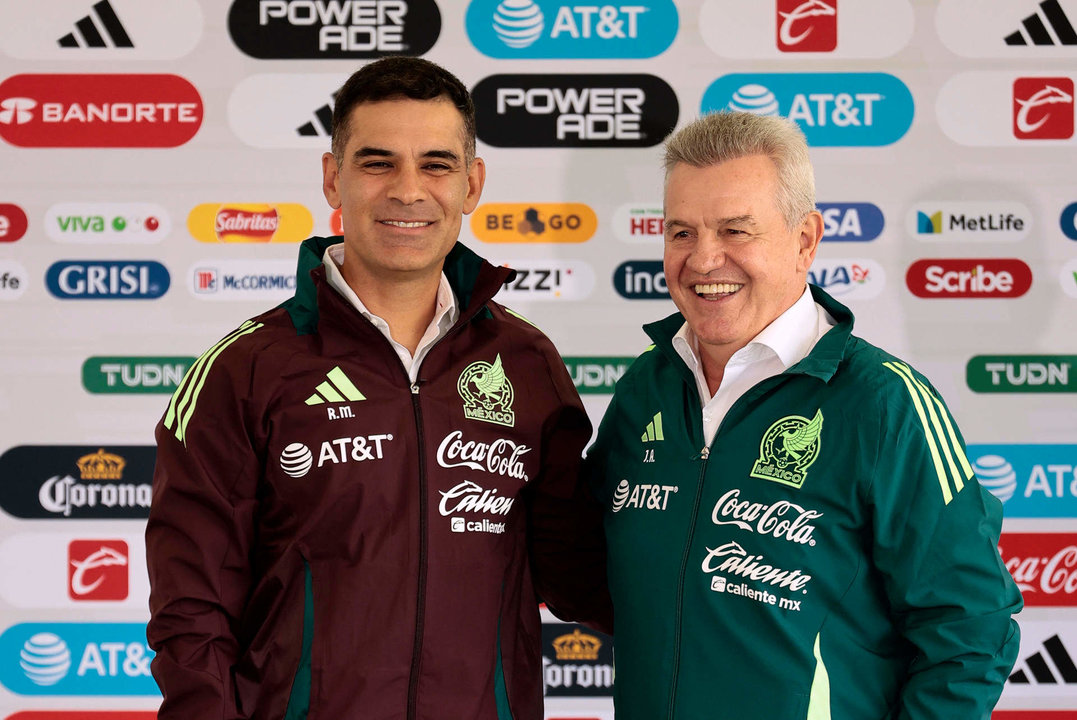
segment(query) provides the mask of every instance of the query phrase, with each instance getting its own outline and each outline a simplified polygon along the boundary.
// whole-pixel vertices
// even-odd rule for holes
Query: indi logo
[[[1068,139],[1074,135],[1074,81],[1067,77],[1035,78],[1018,78],[1013,83],[1013,133],[1019,139]]]
[[[129,590],[128,562],[129,552],[127,543],[121,540],[74,540],[68,546],[68,587],[69,597],[74,600],[123,600],[127,598]]]
[[[831,52],[837,47],[837,0],[777,0],[776,6],[777,20],[777,46],[783,52]]]

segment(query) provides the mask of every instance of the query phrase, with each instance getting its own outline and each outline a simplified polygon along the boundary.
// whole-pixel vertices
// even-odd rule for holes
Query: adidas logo
[[[329,102],[315,111],[315,119],[297,128],[297,134],[304,137],[326,137],[331,136],[333,107]],[[332,99],[336,100],[336,94],[335,92]]]
[[[664,436],[662,424],[661,412],[655,414],[654,418],[648,424],[645,431],[641,437],[641,442],[645,443],[664,440]]]
[[[350,401],[361,401],[366,399],[345,374],[338,365],[327,373],[327,380],[319,384],[316,388],[316,392],[306,399],[305,405],[313,405]]]
[[[75,23],[76,31],[63,36],[58,41],[59,46],[65,48],[77,48],[81,47],[98,48],[114,47],[119,48],[133,48],[134,46],[124,27],[115,13],[108,0],[102,0],[92,6],[93,12]]]
[[[1044,641],[1043,648],[1046,653],[1046,658],[1043,652],[1037,652],[1025,659],[1024,663],[1025,667],[1010,674],[1009,681],[1016,684],[1077,684],[1077,667],[1057,634]],[[1027,673],[1031,673],[1031,679]]]
[[[1022,21],[1023,32],[1020,28],[1003,39],[1008,46],[1026,46],[1030,44],[1038,46],[1065,45],[1077,45],[1077,33],[1057,0],[1045,0],[1039,4],[1040,13],[1033,13]],[[1055,33],[1052,38],[1051,29]]]

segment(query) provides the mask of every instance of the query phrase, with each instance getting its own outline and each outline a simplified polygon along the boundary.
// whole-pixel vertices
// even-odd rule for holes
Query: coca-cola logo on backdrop
[[[1010,533],[1003,535],[999,545],[999,551],[1006,566],[1021,590],[1026,606],[1077,606],[1077,533]]]

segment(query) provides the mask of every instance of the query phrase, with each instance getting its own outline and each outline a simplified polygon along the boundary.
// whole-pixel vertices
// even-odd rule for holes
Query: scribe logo
[[[679,108],[676,94],[665,81],[652,75],[637,74],[609,75],[495,75],[482,79],[473,90],[479,139],[488,144],[499,147],[645,147],[659,144],[674,128],[678,119]]]
[[[581,243],[591,239],[597,227],[597,218],[592,208],[580,203],[502,203],[481,205],[471,216],[471,231],[478,239],[488,243]]]
[[[0,243],[17,241],[24,236],[28,228],[28,220],[24,211],[17,205],[9,203],[0,203]]]
[[[1072,137],[1074,132],[1074,81],[1067,77],[1039,77],[1035,78],[1017,78],[1013,85],[1013,135],[1019,139],[1067,139]]]
[[[220,204],[209,203],[196,206],[188,215],[187,224],[189,233],[200,242],[241,243],[298,242],[309,237],[313,228],[313,216],[304,205],[291,203],[271,204]]]
[[[95,356],[87,359],[82,366],[82,384],[88,392],[98,394],[170,394],[178,387],[185,373],[195,362],[195,357],[168,357],[146,356],[138,357],[108,356]]]
[[[26,290],[28,279],[27,271],[21,264],[15,261],[0,259],[0,300],[14,300],[21,296]]]
[[[670,299],[662,261],[646,260],[630,260],[620,264],[615,270],[612,277],[614,288],[618,294],[627,299]]]
[[[781,52],[832,52],[837,46],[837,29],[838,25],[837,0],[776,0],[777,47]]]
[[[591,266],[581,261],[571,260],[520,260],[507,260],[503,264],[514,269],[516,275],[505,283],[496,296],[499,301],[545,301],[582,300],[589,296],[594,286],[595,279],[594,272]]]
[[[128,566],[129,551],[127,543],[122,540],[74,540],[68,546],[68,591],[70,599],[84,601],[114,601],[126,599],[129,593]]]
[[[886,223],[882,212],[876,205],[869,203],[818,203],[817,208],[824,218],[824,230],[823,241],[851,241],[864,242],[873,240],[880,236]]]
[[[156,299],[165,294],[170,287],[170,277],[166,268],[159,262],[136,260],[95,261],[89,260],[57,261],[47,270],[46,285],[50,293],[60,299],[98,300],[103,299]]]
[[[422,55],[433,47],[441,31],[441,15],[434,0],[234,0],[228,14],[228,28],[233,41],[242,52],[259,59],[346,59],[373,58],[391,55]]]
[[[171,230],[171,222],[166,210],[157,204],[145,203],[62,203],[50,207],[46,214],[45,223],[46,232],[51,239],[61,242],[94,243],[136,243],[147,244],[161,241]]]
[[[968,387],[975,392],[986,393],[1044,393],[1077,392],[1077,375],[1070,375],[1077,366],[1077,356],[1055,355],[990,355],[973,357],[967,362],[966,373]]]
[[[532,58],[649,58],[664,52],[671,44],[677,33],[679,22],[677,10],[673,0],[638,0],[630,4],[577,4],[569,0],[471,0],[466,13],[466,27],[469,38],[478,50],[489,57],[507,59]]]
[[[1025,294],[1032,285],[1032,270],[1022,260],[1010,258],[955,258],[951,259],[924,259],[913,262],[906,274],[906,282],[909,289],[915,296],[922,298],[1014,298]]]
[[[13,145],[27,147],[173,147],[187,143],[197,132],[203,120],[203,103],[198,91],[183,77],[165,74],[24,74],[10,77],[0,83],[0,136]]]
[[[632,357],[600,357],[566,356],[562,358],[577,390],[581,394],[612,394],[616,384],[634,360]]]
[[[834,296],[852,300],[872,299],[880,295],[885,284],[885,271],[880,264],[872,260],[862,258],[854,259],[830,259],[817,257],[808,274],[808,281]]]

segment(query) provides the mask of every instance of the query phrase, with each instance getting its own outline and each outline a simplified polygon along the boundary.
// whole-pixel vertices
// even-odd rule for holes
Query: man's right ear
[[[335,156],[331,153],[327,152],[322,155],[323,189],[323,193],[330,207],[334,209],[339,209],[342,203],[338,187],[339,177],[339,168]]]

